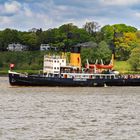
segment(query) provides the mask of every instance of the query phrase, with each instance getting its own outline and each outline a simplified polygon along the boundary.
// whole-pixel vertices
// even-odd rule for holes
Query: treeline
[[[1,70],[6,70],[6,72],[9,68],[10,63],[14,63],[15,65],[15,69],[18,70],[41,70],[43,67],[43,58],[45,53],[46,55],[46,52],[34,51],[26,51],[22,52],[0,52],[0,70],[3,71]]]
[[[100,27],[100,25],[96,22],[88,22],[82,27],[84,28],[80,28],[72,24],[73,23],[61,25],[59,28],[49,29],[43,32],[41,28],[35,32],[23,32],[11,29],[6,29],[2,31],[0,31],[0,51],[2,52],[7,51],[8,44],[13,43],[21,43],[21,44],[29,46],[29,47],[28,57],[33,56],[34,52],[29,53],[31,51],[35,51],[40,49],[40,45],[43,44],[48,44],[51,46],[58,47],[60,51],[62,48],[66,48],[66,50],[70,50],[71,47],[78,44],[79,43],[91,42],[91,41],[96,43],[97,45],[96,46],[93,42],[89,48],[83,48],[82,51],[82,57],[83,63],[85,62],[87,58],[88,58],[90,62],[95,62],[96,59],[103,59],[104,63],[108,63],[111,57],[111,52],[113,48],[113,44],[115,44],[115,54],[116,60],[126,61],[127,60],[131,63],[132,67],[136,69],[137,70],[140,64],[138,65],[132,65],[136,62],[140,62],[139,57],[137,58],[135,57],[139,55],[140,45],[140,31],[139,31],[134,27],[123,24],[105,25],[104,27]],[[4,60],[0,62],[0,66],[1,65],[5,66],[4,62],[5,63],[11,62],[9,61],[4,59]],[[24,51],[18,55],[22,56],[24,60],[26,56],[25,57]],[[15,54],[15,61],[11,61],[16,63],[17,59]],[[36,59],[35,63],[35,64],[39,64],[36,61],[41,61]],[[13,52],[12,53],[11,51],[10,56],[12,56]],[[37,56],[35,55],[35,57],[39,57]],[[30,62],[28,62],[29,64],[30,66]],[[137,55],[134,54],[136,53]]]

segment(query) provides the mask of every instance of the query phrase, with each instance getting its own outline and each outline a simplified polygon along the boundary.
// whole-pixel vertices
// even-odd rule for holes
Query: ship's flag
[[[15,66],[15,64],[11,63],[10,66],[11,71]]]

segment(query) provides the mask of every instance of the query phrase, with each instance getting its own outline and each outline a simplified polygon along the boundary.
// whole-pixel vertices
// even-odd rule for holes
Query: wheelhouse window
[[[97,74],[96,79],[100,79],[100,76],[98,75]]]
[[[114,76],[112,74],[111,79],[114,79]]]

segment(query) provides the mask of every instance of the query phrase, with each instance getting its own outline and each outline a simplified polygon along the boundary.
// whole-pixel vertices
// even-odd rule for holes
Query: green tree
[[[90,40],[95,42],[98,43],[102,40],[103,36],[101,31],[100,33],[100,26],[98,22],[93,21],[91,22],[86,22],[86,24],[82,27],[91,35],[91,39]]]
[[[101,41],[97,47],[83,48],[82,47],[81,53],[82,63],[84,67],[84,63],[85,64],[87,59],[88,59],[90,63],[95,63],[97,59],[98,60],[100,61],[102,59],[106,65],[107,64],[110,62],[111,58],[111,49],[110,51],[109,47],[105,41],[102,41],[102,43]]]
[[[114,30],[113,26],[109,25],[105,25],[105,26],[101,28],[101,32],[103,36],[103,40],[107,42],[108,44],[112,41],[114,32]]]
[[[102,59],[105,63],[109,63],[110,59],[111,61],[111,56],[112,52],[109,48],[109,47],[105,41],[101,41],[99,44],[98,51],[99,55],[99,59]]]
[[[112,41],[114,33],[114,29],[116,33],[123,33],[134,32],[134,33],[138,30],[134,27],[123,24],[115,24],[113,25],[106,25],[101,28],[101,31],[105,41],[108,43],[110,43]]]
[[[18,31],[17,30],[7,29],[9,28],[5,29],[4,31],[0,32],[0,43],[1,41],[0,46],[0,50],[2,51],[6,51],[8,46],[8,44],[12,43],[16,43],[20,42],[19,36],[18,35]]]
[[[132,32],[126,32],[128,33],[124,33],[122,37],[116,38],[115,42],[116,48],[116,56],[118,60],[126,60],[128,59],[130,55],[132,50],[138,46],[139,46],[140,41],[139,37],[138,39],[136,33]]]
[[[98,22],[93,21],[91,22],[86,22],[85,26],[84,24],[84,29],[92,35],[95,35],[97,31],[98,33],[100,26]]]
[[[29,48],[29,50],[38,50],[39,48],[38,39],[36,34],[34,33],[24,33],[22,36],[22,40],[23,44],[27,45]]]
[[[132,52],[128,61],[130,64],[131,65],[131,69],[137,71],[140,67],[140,56],[139,58],[140,54],[140,46],[132,50]]]

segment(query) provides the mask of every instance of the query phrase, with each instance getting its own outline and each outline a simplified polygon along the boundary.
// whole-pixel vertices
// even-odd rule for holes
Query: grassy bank
[[[130,64],[126,61],[117,61],[116,60],[114,69],[118,71],[123,74],[140,74],[140,71],[132,71],[131,68]]]
[[[115,64],[114,69],[120,72],[121,73],[127,73],[131,72],[131,68],[129,63],[126,61],[115,61]]]
[[[7,75],[8,73],[8,71],[6,70],[0,70],[0,75]]]

